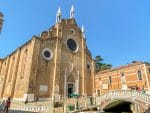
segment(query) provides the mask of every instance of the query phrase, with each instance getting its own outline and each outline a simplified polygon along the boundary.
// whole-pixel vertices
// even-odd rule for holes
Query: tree
[[[3,21],[3,15],[0,11],[0,31],[1,33],[3,23],[4,19]]]
[[[101,56],[96,56],[94,60],[95,64],[95,72],[98,72],[104,70],[109,69],[113,66],[111,64],[107,64],[103,63],[103,59],[104,60]]]

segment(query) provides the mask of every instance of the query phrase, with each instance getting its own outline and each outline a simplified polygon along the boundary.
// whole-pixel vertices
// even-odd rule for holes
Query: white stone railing
[[[95,97],[79,98],[78,100],[74,98],[72,99],[68,99],[65,101],[64,102],[64,108],[68,109],[68,106],[73,105],[77,108],[77,100],[78,102],[78,110],[90,108],[95,107],[102,107],[101,105],[105,106],[105,104],[109,103],[116,100],[121,100],[130,101],[134,102],[135,101],[141,102],[143,105],[150,106],[150,95],[148,95],[144,93],[136,91],[128,90],[114,90],[116,91],[111,91],[104,94],[100,96]],[[45,102],[33,104],[33,103],[24,104],[24,103],[16,101],[12,101],[12,104],[14,104],[14,106],[12,106],[12,109],[16,110],[33,111],[33,110],[40,111],[47,111],[52,109],[52,107],[53,107],[51,102]]]
[[[150,104],[150,95],[146,94],[145,93],[132,90],[117,90],[115,91],[111,91],[106,93],[102,95],[97,97],[96,100],[97,105],[101,103],[102,102],[107,101],[109,99],[113,100],[116,99],[121,99],[119,100],[123,99],[121,100],[128,99],[132,101],[138,101],[142,102],[146,104]]]

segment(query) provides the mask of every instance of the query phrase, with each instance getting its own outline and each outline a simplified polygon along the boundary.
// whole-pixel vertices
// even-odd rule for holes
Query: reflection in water
[[[120,112],[103,112],[106,113],[122,113]]]

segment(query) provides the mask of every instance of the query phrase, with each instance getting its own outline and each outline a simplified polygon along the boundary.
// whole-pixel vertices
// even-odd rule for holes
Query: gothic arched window
[[[112,78],[113,77],[109,76],[109,84],[113,83],[112,82]]]
[[[137,71],[138,79],[138,80],[142,80],[142,71],[140,70]]]

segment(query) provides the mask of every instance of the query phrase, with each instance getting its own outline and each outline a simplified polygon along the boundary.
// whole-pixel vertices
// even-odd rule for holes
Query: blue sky
[[[145,61],[150,62],[150,0],[0,0],[0,11],[4,13],[5,19],[3,29],[0,35],[0,56],[1,58],[6,56],[12,52],[18,47],[19,47],[29,40],[30,40],[33,35],[38,35],[43,31],[48,29],[55,24],[55,17],[58,7],[61,6],[63,18],[69,18],[69,11],[72,4],[74,4],[75,10],[75,17],[77,22],[79,26],[84,25],[86,34],[87,44],[93,56],[100,55],[104,58],[104,62],[112,64],[113,66],[117,66],[129,63],[134,60]]]

